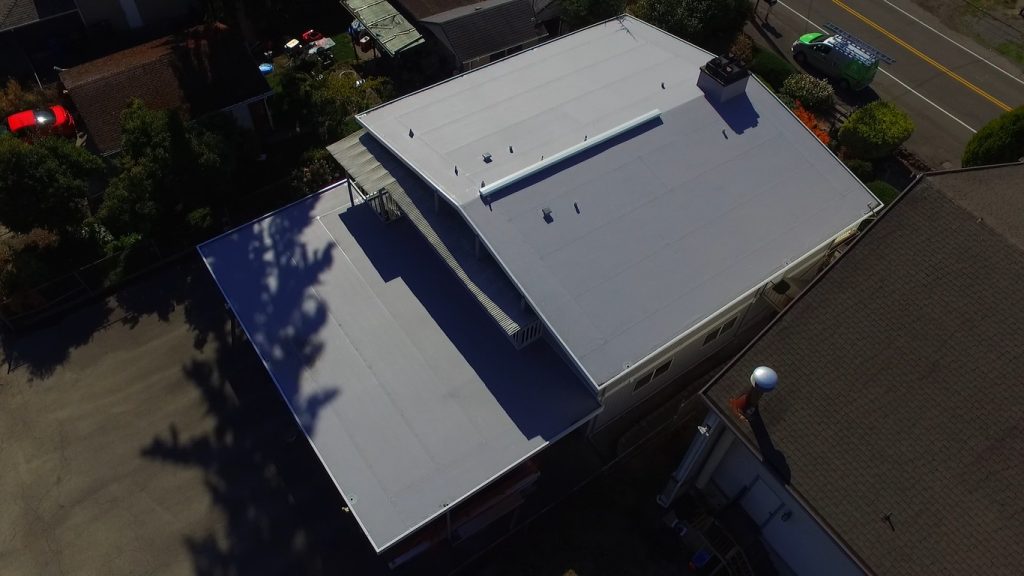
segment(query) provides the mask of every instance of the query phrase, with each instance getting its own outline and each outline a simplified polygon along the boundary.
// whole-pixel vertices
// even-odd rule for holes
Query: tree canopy
[[[1005,113],[994,119],[984,126],[973,136],[966,146],[961,160],[964,167],[1013,162],[1024,157],[1024,106]]]
[[[86,201],[90,187],[90,179],[102,170],[103,165],[100,159],[69,141],[56,138],[47,138],[31,144],[12,136],[0,136],[0,223],[15,232],[25,233],[38,228],[58,233],[79,227],[87,215]]]
[[[572,28],[581,28],[619,15],[625,12],[626,0],[562,0],[563,17]]]
[[[840,143],[854,158],[869,159],[880,158],[892,153],[910,137],[914,129],[914,125],[908,114],[893,103],[882,101],[875,101],[855,111],[839,130],[838,137]]]
[[[749,0],[638,0],[631,9],[637,16],[673,34],[705,47],[725,48],[742,28],[750,13],[751,7]]]
[[[115,238],[133,235],[161,239],[199,232],[211,224],[210,207],[219,203],[231,190],[230,182],[237,160],[237,131],[229,121],[221,119],[217,130],[210,130],[199,124],[186,124],[176,111],[152,110],[135,100],[122,115],[122,148],[117,160],[121,172],[110,181],[99,214],[100,219]]]

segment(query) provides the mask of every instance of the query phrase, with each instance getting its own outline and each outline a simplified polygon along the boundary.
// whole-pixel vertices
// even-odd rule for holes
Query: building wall
[[[793,496],[774,477],[742,442],[735,440],[712,474],[708,489],[718,492],[727,501],[738,498],[741,506],[761,528],[763,541],[797,576],[827,574],[834,576],[851,576],[864,574],[856,564]],[[724,434],[734,434],[731,430]]]
[[[689,334],[667,349],[633,366],[606,386],[602,397],[603,411],[596,419],[593,430],[601,428],[667,385],[701,361],[707,358],[728,343],[750,322],[763,316],[771,306],[755,291],[744,298],[740,299],[710,316]],[[830,248],[828,243],[808,253],[782,270],[773,280],[814,277]],[[671,362],[668,370],[646,383],[645,378],[667,362]],[[710,334],[718,334],[709,341]],[[836,236],[843,236],[845,230]]]
[[[604,393],[602,401],[604,408],[593,426],[597,429],[607,424],[675,380],[686,371],[718,350],[732,339],[744,323],[746,312],[758,297],[756,293],[723,309],[705,321],[701,328],[669,349],[632,367],[617,383],[609,384]],[[666,371],[659,373],[659,368],[663,366],[669,363]]]

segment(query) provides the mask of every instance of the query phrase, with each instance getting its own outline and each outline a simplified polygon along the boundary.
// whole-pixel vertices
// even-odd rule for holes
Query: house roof
[[[1020,478],[1024,475],[1024,390],[1019,383],[1024,367],[1024,291],[1024,197],[1020,193],[1024,164],[926,175],[890,207],[836,264],[825,273],[703,392],[757,453],[750,427],[739,423],[728,409],[728,400],[749,388],[749,373],[758,365],[772,366],[779,375],[779,387],[761,401],[760,412],[775,448],[785,457],[793,488],[870,569],[879,574],[1024,574],[1024,557],[1005,552],[1019,548],[1024,505],[1019,497]]]
[[[350,208],[345,184],[307,198],[198,247],[237,318],[374,548],[379,552],[459,502],[593,415],[599,407],[595,398],[549,345],[537,345],[517,352],[471,299],[451,297],[463,290],[407,219],[383,224],[367,203]]]
[[[415,18],[418,20],[462,7],[472,6],[481,2],[478,0],[395,0],[402,6]]]
[[[543,27],[536,22],[534,9],[527,0],[486,0],[419,19],[424,23],[434,25],[439,34],[443,36],[442,41],[450,47],[459,62],[465,62],[523,44],[548,35]]]
[[[269,86],[239,39],[222,25],[190,29],[179,35],[163,37],[60,72],[60,78],[90,136],[92,144],[102,152],[116,151],[120,146],[120,116],[132,99],[140,99],[150,107],[160,109],[178,109],[191,118],[226,108],[238,103],[269,94]]]
[[[592,385],[601,386],[685,332],[698,329],[705,319],[861,219],[878,201],[760,84],[751,78],[743,95],[723,105],[713,105],[696,85],[699,69],[712,55],[634,18],[623,17],[562,37],[356,116],[387,148],[456,207]],[[655,119],[484,199],[480,182],[492,183],[652,111]]]
[[[77,10],[74,0],[0,0],[0,31],[16,28],[48,18]]]
[[[386,53],[392,56],[411,48],[424,42],[423,37],[408,20],[395,9],[390,2],[379,0],[342,0],[342,4],[369,32]]]

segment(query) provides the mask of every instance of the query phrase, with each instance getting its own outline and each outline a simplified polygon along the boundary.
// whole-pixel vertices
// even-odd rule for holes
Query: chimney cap
[[[759,366],[752,371],[750,378],[751,384],[756,388],[766,392],[774,390],[777,386],[778,382],[778,375],[772,368],[765,366]]]

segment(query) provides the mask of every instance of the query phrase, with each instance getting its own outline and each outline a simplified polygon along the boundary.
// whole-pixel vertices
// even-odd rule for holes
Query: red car
[[[311,29],[303,32],[301,36],[304,43],[311,43],[323,39],[324,37],[321,33],[313,29]]]
[[[75,135],[75,125],[73,117],[63,106],[55,105],[48,108],[22,111],[11,115],[6,118],[0,128],[15,134],[32,130],[45,131],[67,136]]]

